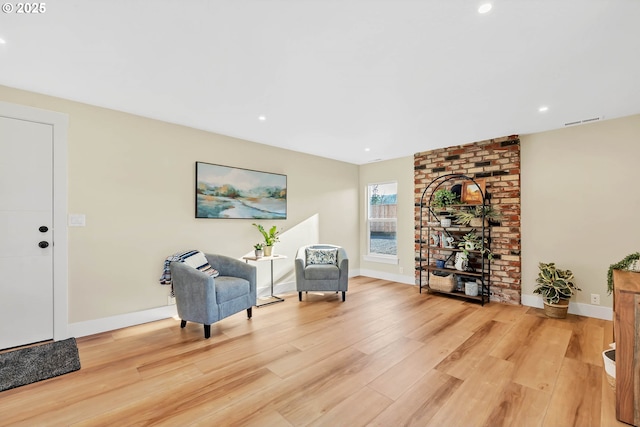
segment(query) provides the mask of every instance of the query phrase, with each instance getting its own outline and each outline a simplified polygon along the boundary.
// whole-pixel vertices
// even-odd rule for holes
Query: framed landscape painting
[[[462,187],[462,194],[461,199],[463,203],[476,204],[482,204],[485,192],[486,186],[486,181],[483,179],[476,179],[475,182],[471,181],[467,181],[463,182]]]
[[[196,161],[196,199],[195,214],[196,218],[286,219],[287,211],[287,176],[285,175],[206,163]]]

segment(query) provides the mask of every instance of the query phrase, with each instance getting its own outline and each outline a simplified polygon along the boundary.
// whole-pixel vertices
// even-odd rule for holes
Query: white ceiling
[[[493,0],[493,10],[482,16],[476,10],[483,1],[469,0],[59,0],[47,2],[43,14],[0,13],[0,29],[0,84],[96,105],[262,143],[358,164],[410,155],[417,152],[513,134],[525,134],[564,127],[564,123],[595,117],[614,118],[640,113],[640,0]],[[550,109],[543,114],[537,110],[544,104]]]

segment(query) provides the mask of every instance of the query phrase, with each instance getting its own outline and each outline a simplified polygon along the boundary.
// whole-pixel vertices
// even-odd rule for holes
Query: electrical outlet
[[[167,305],[174,305],[176,304],[175,297],[173,297],[170,295],[169,294],[168,299]]]
[[[591,304],[596,305],[600,305],[600,295],[598,294],[591,294]]]

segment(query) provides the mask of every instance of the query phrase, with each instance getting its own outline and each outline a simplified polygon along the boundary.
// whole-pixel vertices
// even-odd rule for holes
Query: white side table
[[[273,261],[281,259],[287,259],[287,256],[283,255],[274,255],[270,256],[259,257],[251,256],[245,256],[241,258],[245,260],[246,264],[250,261],[260,262],[263,261],[270,261],[271,271],[271,276],[270,295],[264,299],[268,299],[268,301],[266,302],[256,304],[256,307],[258,307],[284,301],[284,299],[277,296],[273,295],[273,288],[274,284],[273,271]]]

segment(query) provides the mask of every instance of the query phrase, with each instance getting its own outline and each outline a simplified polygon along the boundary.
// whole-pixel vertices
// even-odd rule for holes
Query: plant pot
[[[449,218],[442,218],[440,221],[441,226],[444,227],[451,227],[452,224],[452,220]]]
[[[455,256],[455,263],[454,265],[456,270],[462,271],[466,271],[466,270],[468,266],[468,259],[466,255],[461,252],[457,252]]]
[[[265,246],[264,249],[264,256],[268,257],[273,255],[272,254],[273,246]]]
[[[256,258],[260,258],[264,256],[264,252],[261,248],[261,250],[254,250],[255,256]]]
[[[482,218],[474,218],[470,220],[469,225],[471,227],[481,227],[483,226],[483,222]],[[488,220],[485,219],[484,222],[484,226],[486,227],[489,225]]]
[[[555,318],[562,319],[566,318],[568,309],[569,301],[568,299],[562,299],[556,304],[548,303],[545,301],[543,301],[544,307],[544,312],[547,317],[551,318]]]
[[[606,373],[607,380],[610,386],[615,389],[616,385],[616,372],[615,353],[615,349],[609,349],[602,352],[604,364],[605,373]]]
[[[477,282],[473,281],[474,282],[468,281],[470,282],[465,282],[465,294],[469,296],[478,296],[478,286]]]

